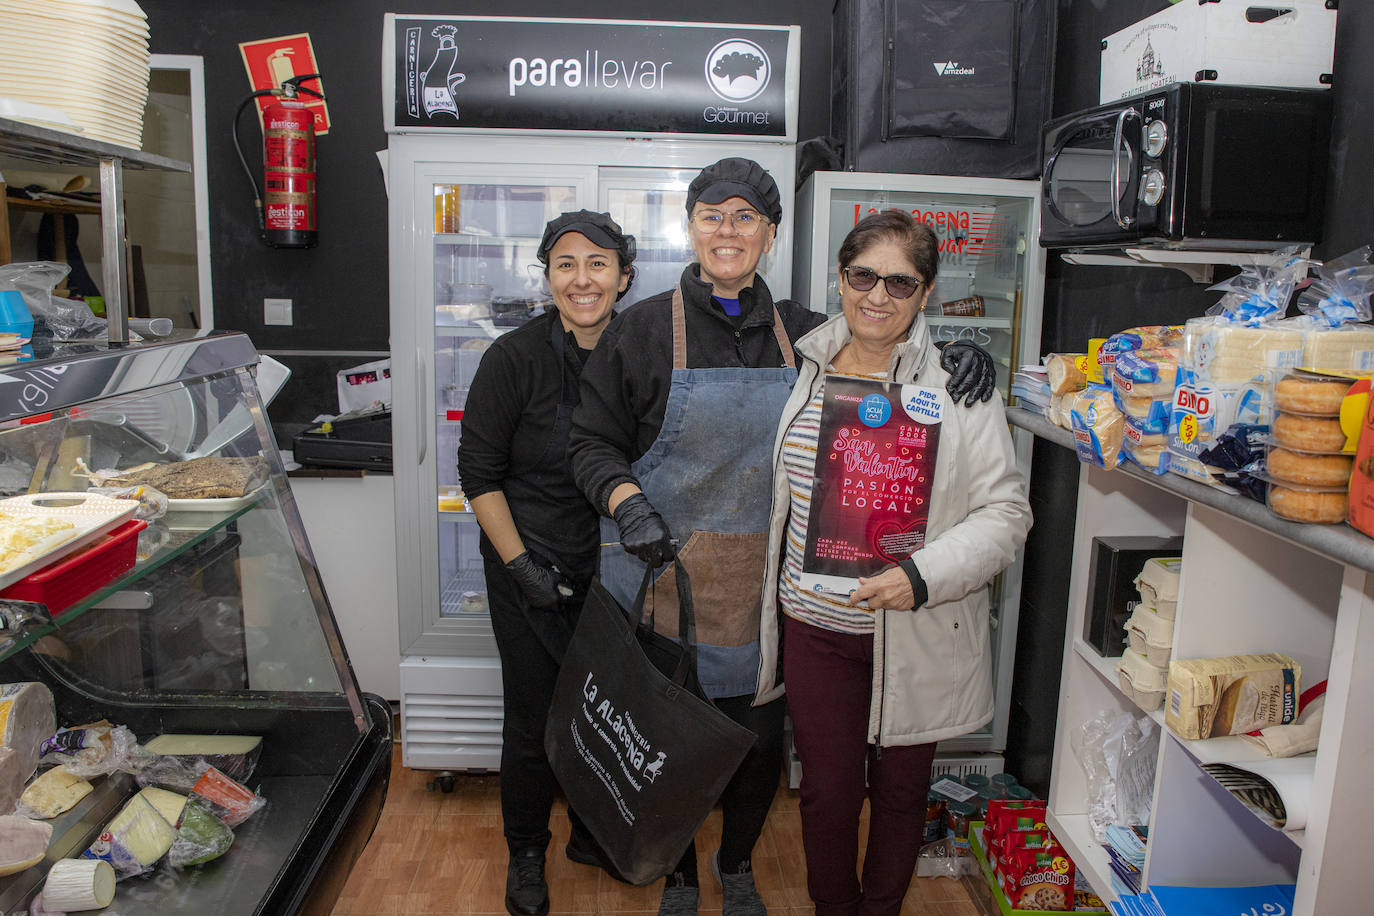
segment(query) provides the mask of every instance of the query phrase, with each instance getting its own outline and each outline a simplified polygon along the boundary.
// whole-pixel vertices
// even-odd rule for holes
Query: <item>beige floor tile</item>
[[[366,914],[403,914],[409,889],[427,849],[436,815],[432,812],[397,814],[384,812],[367,846],[355,865],[335,907],[334,913],[355,916]]]

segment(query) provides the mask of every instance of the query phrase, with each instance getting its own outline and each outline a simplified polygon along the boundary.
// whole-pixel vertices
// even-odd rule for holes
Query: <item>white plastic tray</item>
[[[0,512],[48,518],[56,518],[71,522],[74,528],[59,532],[32,546],[21,555],[23,559],[18,565],[0,573],[0,590],[36,571],[68,556],[97,539],[135,513],[138,501],[116,499],[100,494],[62,491],[58,492],[29,494],[0,500]]]
[[[219,513],[236,511],[258,500],[262,494],[264,484],[242,496],[238,497],[204,498],[200,499],[168,499],[168,514],[179,513],[214,512]]]

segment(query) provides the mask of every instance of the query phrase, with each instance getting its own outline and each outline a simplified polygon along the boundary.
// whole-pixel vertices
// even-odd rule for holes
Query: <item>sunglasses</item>
[[[883,281],[887,293],[895,299],[908,299],[921,287],[924,282],[921,278],[909,275],[897,274],[883,276],[870,269],[863,267],[846,267],[841,270],[851,287],[856,291],[865,292],[873,289],[879,280]]]

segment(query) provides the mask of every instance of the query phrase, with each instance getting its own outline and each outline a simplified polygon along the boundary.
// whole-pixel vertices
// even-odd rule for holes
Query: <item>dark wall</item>
[[[1048,783],[1063,645],[1078,466],[1072,452],[1046,443],[1036,443],[1030,496],[1036,520],[1028,542],[1006,764],[1027,783],[1043,790]],[[1082,352],[1088,340],[1134,325],[1172,323],[1200,314],[1219,297],[1171,269],[1070,266],[1049,252],[1041,352]],[[1340,7],[1335,51],[1334,116],[1325,237],[1314,256],[1330,258],[1374,240],[1374,197],[1367,180],[1374,165],[1374,100],[1367,88],[1374,77],[1374,13],[1366,4],[1346,3]],[[1098,104],[1100,39],[1169,5],[1162,0],[1060,0],[1056,57],[1055,116]]]
[[[279,357],[295,374],[270,411],[278,432],[337,409],[333,371],[366,360],[365,352],[389,350],[387,205],[376,151],[386,148],[380,89],[382,16],[387,12],[540,17],[584,17],[800,25],[802,42],[800,138],[826,133],[829,117],[830,3],[763,0],[733,5],[692,0],[645,2],[606,0],[578,10],[552,0],[469,0],[463,4],[420,2],[398,5],[380,0],[341,0],[325,4],[296,4],[250,0],[190,5],[181,0],[141,0],[149,20],[153,52],[201,55],[205,63],[213,295],[217,327],[247,331],[260,350],[293,352]],[[230,135],[233,113],[250,88],[237,43],[300,32],[310,33],[328,96],[332,128],[318,144],[319,247],[309,250],[273,250],[257,239],[250,187],[234,151]],[[263,325],[263,298],[292,298],[295,324],[285,327]],[[241,132],[250,165],[260,177],[261,135],[250,109],[243,117]],[[353,351],[353,355],[294,356],[297,351]]]

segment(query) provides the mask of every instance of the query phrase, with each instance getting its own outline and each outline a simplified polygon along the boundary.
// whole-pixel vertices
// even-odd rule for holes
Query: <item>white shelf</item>
[[[1010,329],[1013,321],[1009,318],[966,316],[948,316],[927,313],[926,320],[928,325],[937,326],[958,326],[981,327]]]
[[[1121,697],[1132,705],[1136,711],[1149,716],[1164,730],[1164,711],[1162,705],[1154,710],[1146,710],[1133,703],[1119,687],[1119,680],[1116,668],[1121,656],[1111,657],[1100,656],[1095,649],[1080,638],[1074,638],[1073,647],[1078,656],[1103,678]]]
[[[1075,867],[1086,874],[1090,883],[1105,904],[1119,899],[1113,892],[1113,875],[1110,864],[1110,856],[1104,847],[1095,840],[1088,815],[1059,815],[1050,810],[1047,814],[1047,825],[1073,860]]]

